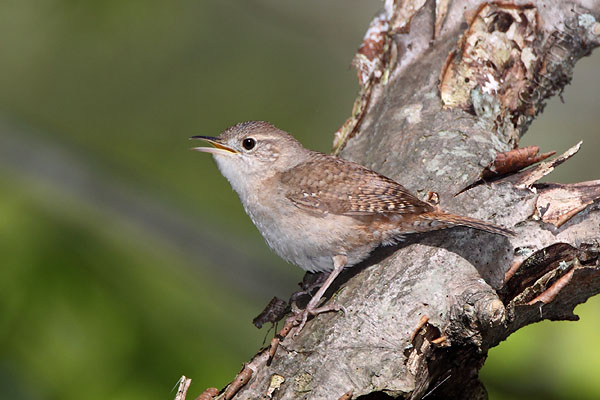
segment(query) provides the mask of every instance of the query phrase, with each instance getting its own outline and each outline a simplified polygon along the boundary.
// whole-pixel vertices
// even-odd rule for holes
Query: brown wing
[[[390,213],[418,213],[432,211],[434,207],[418,199],[398,183],[358,164],[335,157],[316,152],[311,155],[310,160],[295,167],[282,174],[281,179],[285,191],[284,195],[294,203],[297,207],[318,213],[329,213],[341,215],[368,215]]]

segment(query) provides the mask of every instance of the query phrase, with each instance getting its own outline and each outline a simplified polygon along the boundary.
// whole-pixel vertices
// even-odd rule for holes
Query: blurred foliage
[[[3,256],[0,283],[5,300],[0,303],[0,336],[4,345],[1,352],[2,393],[23,391],[10,398],[56,398],[65,399],[90,398],[148,398],[160,393],[168,397],[168,391],[183,372],[197,378],[202,383],[226,384],[224,373],[249,356],[264,335],[247,323],[238,323],[237,314],[252,315],[258,305],[249,303],[198,268],[190,268],[176,251],[132,226],[128,226],[43,188],[23,188],[22,183],[0,178],[0,238],[0,251]]]
[[[577,307],[575,313],[581,317],[579,322],[563,321],[557,322],[545,321],[528,326],[511,335],[504,343],[490,350],[488,359],[480,374],[490,395],[490,399],[598,399],[600,392],[600,385],[597,378],[600,355],[600,347],[593,345],[600,323],[600,297],[596,296],[584,304]]]
[[[273,295],[287,296],[303,274],[270,253],[210,158],[189,151],[188,137],[197,134],[216,134],[236,121],[266,119],[293,133],[309,147],[328,152],[334,132],[349,115],[358,85],[349,64],[372,15],[381,6],[379,1],[340,0],[295,2],[226,0],[218,1],[126,1],[6,0],[0,3],[0,249],[3,261],[0,270],[0,392],[3,399],[140,399],[173,397],[170,391],[182,373],[193,378],[191,396],[210,386],[223,386],[263,342],[266,329],[258,331],[249,323]],[[576,323],[541,323],[519,332],[492,352],[482,375],[494,399],[531,398],[542,392],[545,398],[600,397],[600,383],[589,375],[599,366],[598,354],[584,348],[600,325],[597,300],[580,308],[583,321]],[[551,120],[537,120],[525,140],[560,152],[587,135],[581,154],[557,171],[562,182],[598,178],[598,167],[588,167],[598,143],[598,56],[577,66],[575,80],[580,89],[568,88],[564,96],[576,111],[554,101],[549,106]],[[208,255],[207,237],[222,242],[244,258],[235,260],[228,250],[221,250],[223,263]],[[199,227],[195,246],[183,243],[179,218]],[[254,279],[239,272],[248,260],[257,268]],[[156,213],[154,224],[148,214],[132,212],[132,208]],[[147,206],[160,203],[160,213]]]

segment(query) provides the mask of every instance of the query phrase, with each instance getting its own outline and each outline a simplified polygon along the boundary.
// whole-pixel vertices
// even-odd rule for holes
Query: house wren
[[[289,134],[266,122],[252,121],[238,124],[224,131],[219,137],[197,136],[192,138],[205,140],[215,147],[197,147],[193,149],[212,154],[220,170],[240,197],[244,209],[272,249],[285,260],[311,272],[331,271],[328,278],[311,300],[299,319],[300,330],[308,316],[338,308],[334,306],[317,308],[322,295],[344,267],[349,267],[363,261],[377,246],[395,244],[406,234],[436,230],[462,225],[500,235],[513,235],[510,230],[479,220],[446,213],[428,203],[421,201],[398,183],[363,166],[334,156],[308,150]]]

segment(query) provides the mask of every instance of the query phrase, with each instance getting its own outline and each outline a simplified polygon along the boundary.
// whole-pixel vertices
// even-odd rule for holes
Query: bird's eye
[[[249,150],[253,149],[255,147],[256,143],[255,139],[251,138],[247,138],[243,140],[242,145],[245,148],[243,149]]]

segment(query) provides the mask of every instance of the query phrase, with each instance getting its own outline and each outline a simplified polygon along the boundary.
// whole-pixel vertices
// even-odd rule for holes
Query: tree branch
[[[385,1],[385,10],[373,20],[356,60],[361,88],[350,118],[335,135],[334,152],[393,178],[423,198],[431,189],[439,194],[445,210],[491,221],[515,230],[518,237],[507,239],[463,228],[413,236],[394,248],[381,248],[364,264],[347,271],[331,301],[344,305],[346,313],[318,315],[296,338],[284,337],[270,364],[267,349],[257,355],[244,369],[252,369],[252,378],[235,394],[235,399],[277,398],[375,398],[376,394],[407,398],[487,398],[485,390],[476,378],[489,349],[523,326],[544,319],[576,319],[572,308],[600,291],[599,242],[600,234],[599,181],[571,185],[535,184],[537,179],[566,159],[568,155],[516,174],[511,170],[491,184],[479,184],[455,196],[458,191],[481,179],[486,167],[493,167],[498,154],[514,149],[536,114],[543,109],[545,99],[559,93],[570,80],[575,62],[600,44],[599,3],[590,1],[536,1],[512,5],[484,2],[478,7],[467,1],[414,1]],[[275,390],[270,381],[275,375],[281,378]]]

